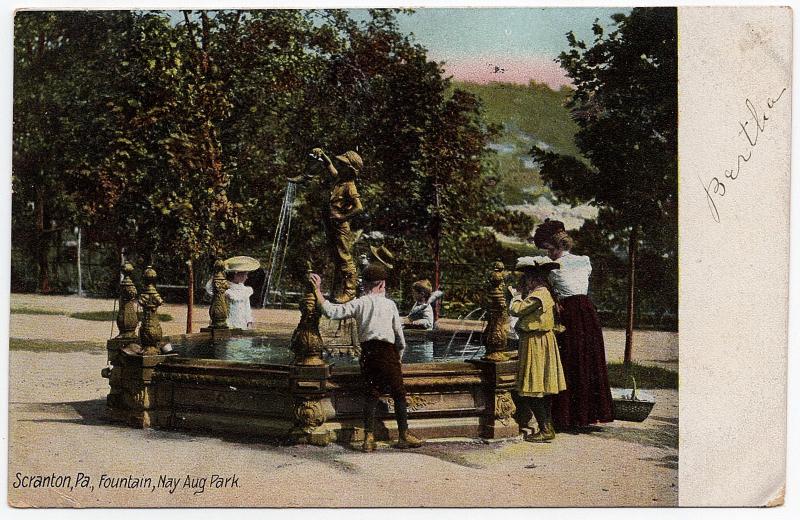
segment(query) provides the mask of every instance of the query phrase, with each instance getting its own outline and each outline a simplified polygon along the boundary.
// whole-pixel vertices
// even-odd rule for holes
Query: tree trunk
[[[434,236],[434,290],[438,290],[440,285],[440,230],[437,224]],[[441,299],[437,299],[434,303],[433,309],[434,313],[434,321],[439,320],[440,308],[440,303]]]
[[[628,287],[626,337],[624,356],[624,365],[626,369],[630,367],[632,360],[633,334],[634,321],[635,272],[635,267],[638,249],[638,236],[639,232],[638,225],[634,225],[631,231],[629,242],[628,261]]]
[[[186,333],[193,333],[193,321],[192,321],[194,301],[194,287],[193,264],[191,259],[186,262],[187,266],[187,275],[188,279],[187,288],[187,314]]]
[[[36,245],[38,269],[38,277],[37,290],[42,294],[46,294],[51,291],[49,279],[49,265],[48,258],[49,242],[48,235],[45,231],[44,226],[44,196],[42,188],[36,188],[36,220],[35,224],[36,232]]]
[[[436,212],[434,219],[432,232],[434,253],[434,281],[433,290],[440,290],[440,258],[441,222],[439,189],[438,174],[433,184],[434,190],[434,204]],[[434,322],[438,321],[440,314],[440,304],[442,299],[438,298],[434,303],[433,308],[434,318]]]

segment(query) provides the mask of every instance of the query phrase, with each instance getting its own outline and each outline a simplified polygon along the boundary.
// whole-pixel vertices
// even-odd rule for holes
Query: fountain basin
[[[174,346],[174,354],[149,356],[133,355],[120,349],[135,339],[108,341],[110,369],[103,370],[112,387],[107,400],[109,417],[133,426],[220,432],[324,445],[333,442],[358,441],[362,436],[363,387],[357,360],[338,353],[325,357],[325,363],[317,366],[300,366],[291,364],[292,355],[287,349],[289,336],[273,335],[268,338],[254,331],[218,330],[164,338]],[[516,361],[494,362],[480,360],[481,350],[453,340],[451,333],[441,334],[422,331],[408,331],[403,373],[408,398],[410,427],[425,438],[460,437],[502,438],[518,436],[519,428],[512,416],[515,410],[510,392],[515,382]],[[387,440],[397,438],[392,399],[385,397],[376,421],[376,438]]]

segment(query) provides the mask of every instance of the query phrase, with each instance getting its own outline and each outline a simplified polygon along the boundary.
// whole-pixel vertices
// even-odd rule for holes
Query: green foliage
[[[632,363],[627,370],[623,363],[608,363],[608,373],[610,386],[620,388],[632,388],[632,384],[631,375],[636,379],[638,388],[651,389],[678,389],[678,372],[655,366],[642,365],[637,363]]]
[[[561,53],[558,60],[576,86],[568,105],[579,130],[574,138],[583,158],[534,147],[532,153],[541,166],[541,176],[561,199],[571,203],[590,202],[600,207],[596,227],[582,234],[589,242],[610,244],[619,251],[624,246],[638,255],[638,265],[628,267],[636,269],[639,287],[646,295],[641,303],[658,312],[675,312],[677,308],[677,16],[675,8],[634,8],[630,14],[615,16],[616,30],[606,34],[598,22],[593,27],[595,38],[590,46],[568,33],[569,51]],[[601,299],[621,298],[622,288],[607,284]],[[606,260],[614,262],[609,251]]]
[[[323,173],[307,153],[317,145],[336,155],[353,148],[366,162],[356,182],[366,211],[353,224],[367,232],[381,232],[398,259],[398,279],[432,275],[433,243],[440,236],[444,283],[466,302],[478,301],[464,283],[482,284],[489,263],[498,258],[509,264],[530,246],[498,242],[490,228],[510,236],[526,236],[534,223],[530,217],[503,209],[505,204],[521,202],[548,192],[536,170],[521,163],[532,143],[548,143],[548,151],[573,160],[577,171],[586,164],[572,138],[583,124],[571,122],[563,105],[573,92],[534,84],[528,86],[451,84],[421,46],[398,30],[395,10],[374,10],[366,21],[353,21],[344,10],[187,11],[178,16],[155,12],[19,12],[15,21],[14,243],[40,259],[59,228],[83,225],[85,240],[110,245],[109,262],[115,263],[124,247],[130,260],[155,264],[162,282],[177,283],[185,274],[185,260],[193,260],[196,280],[205,280],[211,258],[244,253],[268,260],[287,178],[311,172],[316,179],[298,189],[283,286],[298,287],[308,259],[321,271],[329,263],[320,215],[327,206],[328,187]],[[587,193],[567,193],[569,187],[553,173],[541,174],[564,198],[585,200]],[[670,227],[655,228],[648,242],[654,254],[670,242]],[[487,151],[489,144],[512,145],[513,153]],[[620,210],[608,203],[604,219],[614,219]],[[356,244],[356,254],[368,252],[367,241]],[[580,134],[579,144],[592,142],[591,134]],[[597,155],[585,154],[595,169]],[[571,186],[581,186],[574,176],[567,178]],[[521,191],[534,185],[536,194]],[[580,98],[571,107],[575,116]]]
[[[14,307],[12,306],[10,310],[10,314],[17,314],[40,315],[63,315],[64,313],[60,311],[51,309],[46,309],[30,307],[22,306]]]
[[[640,224],[648,235],[670,233],[676,231],[677,167],[677,35],[676,10],[671,8],[632,9],[630,16],[617,16],[617,29],[606,36],[598,22],[592,27],[597,37],[589,49],[569,32],[570,51],[561,53],[559,61],[577,87],[568,105],[574,119],[580,128],[576,135],[576,144],[589,164],[574,157],[534,148],[535,155],[543,164],[542,175],[556,193],[572,202],[592,201],[605,210],[600,219],[620,230]]]
[[[578,126],[569,116],[569,112],[565,107],[572,93],[571,89],[552,90],[549,86],[532,81],[527,85],[500,83],[479,84],[460,82],[454,82],[454,87],[472,93],[484,101],[487,120],[491,123],[504,126],[503,131],[510,139],[514,139],[521,144],[528,144],[526,151],[530,148],[531,140],[542,141],[561,153],[576,156],[580,153],[574,142],[574,134],[579,130]]]
[[[82,351],[103,354],[107,351],[102,343],[96,343],[84,341],[72,341],[66,342],[45,340],[9,338],[9,350],[16,351],[22,350],[38,352],[71,352]]]
[[[571,89],[552,90],[546,85],[532,82],[527,86],[503,83],[476,84],[472,83],[454,82],[454,87],[473,93],[483,101],[485,120],[502,128],[492,145],[499,151],[494,156],[498,180],[497,190],[505,203],[509,205],[535,201],[539,196],[548,194],[549,190],[542,181],[536,165],[531,163],[530,146],[540,144],[560,153],[576,156],[580,155],[573,140],[578,127],[565,106],[570,97]]]
[[[12,232],[16,243],[22,246],[29,256],[37,259],[39,291],[50,291],[48,251],[64,224],[80,221],[81,213],[75,197],[75,182],[66,174],[75,165],[76,153],[91,134],[87,121],[85,78],[91,75],[88,65],[103,53],[110,34],[114,34],[129,14],[118,11],[103,17],[88,12],[51,12],[21,11],[15,15],[14,53],[14,124],[12,166]]]
[[[21,152],[37,151],[25,136],[36,137],[39,157],[58,157],[60,162],[48,170],[55,185],[45,199],[65,198],[63,207],[71,210],[54,220],[84,224],[88,239],[126,249],[128,257],[156,265],[160,273],[181,272],[184,260],[193,260],[200,273],[211,258],[246,252],[267,258],[287,177],[319,172],[307,153],[317,145],[336,154],[354,148],[367,163],[357,182],[367,212],[354,226],[382,232],[398,255],[415,254],[430,257],[431,239],[439,234],[444,237],[443,256],[459,255],[460,244],[483,233],[489,214],[502,211],[495,166],[484,150],[499,129],[487,124],[478,97],[450,86],[437,63],[427,60],[426,50],[398,31],[395,10],[372,10],[370,19],[357,23],[341,10],[184,11],[182,20],[151,12],[50,13],[45,19],[24,12],[17,16],[17,49],[25,49],[43,26],[75,33],[66,43],[53,36],[65,50],[37,68],[18,57],[17,69],[34,71],[15,84],[15,113],[53,114],[25,104],[31,91],[42,90],[38,97],[50,99],[53,91],[74,93],[63,97],[60,122],[71,131],[55,144],[44,140],[52,121],[37,119],[21,127],[15,171],[27,164]],[[324,234],[318,219],[327,202],[327,185],[319,174],[320,181],[304,186],[298,196],[286,271],[299,277],[310,250],[324,251]],[[329,262],[324,253],[311,257],[317,266]],[[15,215],[24,215],[26,196],[15,209]]]
[[[108,311],[84,311],[80,312],[70,313],[69,316],[77,319],[93,321],[102,321],[111,322],[116,320],[117,314],[116,312]],[[173,318],[170,314],[157,313],[158,322],[168,322],[173,320]],[[141,311],[138,314],[138,318],[141,322],[142,316]]]

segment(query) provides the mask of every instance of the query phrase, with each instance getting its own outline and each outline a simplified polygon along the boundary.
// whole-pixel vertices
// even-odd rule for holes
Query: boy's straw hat
[[[336,156],[336,160],[337,159],[349,165],[355,169],[359,171],[363,168],[363,161],[359,154],[355,151],[349,150],[343,154]]]
[[[231,272],[249,272],[254,271],[260,268],[260,264],[259,261],[251,257],[245,256],[236,256],[225,260],[226,271]]]
[[[425,293],[430,296],[433,290],[432,286],[430,281],[426,279],[422,279],[417,281],[412,284],[412,289],[417,289]]]
[[[391,263],[394,259],[394,255],[382,244],[378,249],[374,246],[369,246],[373,256],[382,264],[389,269],[393,269],[393,265]]]
[[[528,274],[538,275],[542,275],[546,276],[550,271],[560,268],[560,264],[544,259],[527,256],[525,257],[518,257],[515,270]]]

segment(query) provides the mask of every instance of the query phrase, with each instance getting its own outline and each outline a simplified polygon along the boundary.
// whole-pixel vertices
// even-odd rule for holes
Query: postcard
[[[13,508],[174,507],[642,507],[783,505],[786,468],[786,394],[793,13],[789,7],[575,7],[322,9],[20,10],[14,14],[13,115],[10,230],[8,503]]]

